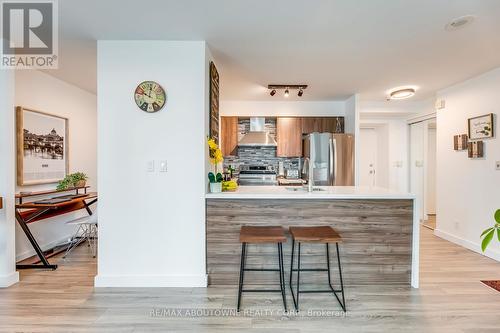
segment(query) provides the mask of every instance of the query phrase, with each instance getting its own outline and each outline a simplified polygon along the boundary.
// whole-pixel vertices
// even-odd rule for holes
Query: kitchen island
[[[308,226],[329,225],[336,229],[344,240],[341,246],[341,256],[345,285],[409,285],[418,288],[418,279],[419,225],[415,216],[416,201],[413,195],[381,188],[345,186],[331,187],[316,187],[312,193],[301,187],[265,186],[240,186],[236,192],[211,193],[206,195],[206,209],[207,271],[210,285],[237,285],[240,255],[239,231],[242,225],[262,226],[279,225],[286,229],[291,226]],[[248,265],[258,268],[267,267],[275,268],[278,261],[274,245],[256,247],[249,244],[247,261]],[[324,247],[320,245],[303,244],[303,267],[326,267]],[[272,272],[252,274],[245,274],[245,280],[252,284],[274,284],[277,278]],[[327,283],[327,278],[324,272],[308,272],[300,276],[304,282],[318,285]],[[284,246],[285,268],[288,276],[290,264],[291,240]],[[331,276],[337,276],[334,270]]]

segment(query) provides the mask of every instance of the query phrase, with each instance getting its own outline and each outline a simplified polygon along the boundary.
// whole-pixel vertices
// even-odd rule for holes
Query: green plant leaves
[[[480,237],[482,237],[487,233],[494,229],[494,227],[490,227],[492,228],[489,228],[483,231]]]
[[[486,233],[486,234],[483,239],[481,246],[483,252],[484,252],[491,241],[494,235],[495,231],[495,229],[494,228],[490,228],[490,231]]]
[[[500,223],[500,209],[499,209],[495,212],[494,217],[496,222],[499,223]]]
[[[500,241],[500,228],[498,228],[497,231],[497,236],[499,243]]]

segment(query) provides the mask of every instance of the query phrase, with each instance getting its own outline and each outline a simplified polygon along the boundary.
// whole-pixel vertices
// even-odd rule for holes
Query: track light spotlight
[[[284,97],[289,97],[289,91],[287,88],[284,93]]]
[[[271,89],[270,95],[273,96],[276,94],[276,90],[274,88],[272,91]]]
[[[298,94],[299,97],[302,97],[303,93],[302,87],[301,89],[300,87]]]

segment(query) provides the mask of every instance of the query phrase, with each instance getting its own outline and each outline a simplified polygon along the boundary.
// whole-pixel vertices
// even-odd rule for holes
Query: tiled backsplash
[[[224,168],[226,168],[230,165],[236,169],[236,175],[239,173],[240,165],[261,165],[265,166],[272,165],[278,173],[278,165],[280,161],[283,162],[284,168],[285,170],[292,169],[298,169],[301,162],[298,158],[289,158],[277,157],[276,155],[277,147],[262,146],[257,147],[238,147],[238,156],[230,156],[224,157]],[[238,136],[239,141],[250,129],[250,121],[248,118],[244,119],[240,118],[238,122],[239,131]],[[267,132],[276,139],[276,118],[266,118],[265,126]]]

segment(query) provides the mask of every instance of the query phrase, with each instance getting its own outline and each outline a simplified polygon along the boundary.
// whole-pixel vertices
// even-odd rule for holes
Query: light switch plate
[[[147,163],[147,171],[150,172],[154,172],[155,169],[154,160],[149,160]]]
[[[167,172],[167,162],[166,160],[162,160],[160,161],[159,170],[161,172]]]

